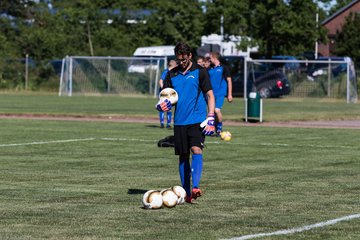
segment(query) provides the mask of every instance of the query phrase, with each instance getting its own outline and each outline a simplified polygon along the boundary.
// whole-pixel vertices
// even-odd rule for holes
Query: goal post
[[[254,90],[259,92],[263,97],[314,98],[346,99],[346,103],[354,103],[358,102],[357,83],[355,68],[353,61],[346,57],[341,60],[334,60],[330,59],[324,60],[285,60],[263,59],[246,59],[244,69],[244,98],[246,99],[249,92]],[[278,78],[282,80],[282,86],[276,86]],[[255,89],[249,89],[250,86]]]
[[[126,95],[143,94],[152,95],[156,98],[158,91],[158,82],[161,73],[165,68],[167,60],[163,57],[113,57],[109,56],[105,57],[77,56],[68,56],[63,59],[60,77],[59,92],[59,96],[86,95],[94,95],[111,94]]]
[[[285,60],[263,59],[244,59],[243,87],[245,116],[245,121],[247,121],[249,113],[249,104],[251,99],[251,95],[257,94],[264,98],[293,98],[296,102],[300,99],[312,98],[331,99],[346,99],[346,103],[357,103],[358,99],[358,88],[355,67],[353,61],[346,57],[338,60],[334,60],[330,58],[326,60]]]

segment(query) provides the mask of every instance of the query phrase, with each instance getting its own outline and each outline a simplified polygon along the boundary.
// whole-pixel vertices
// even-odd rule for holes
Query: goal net
[[[158,81],[161,76],[161,72],[165,69],[167,62],[167,58],[145,57],[101,57],[79,56],[69,56],[63,59],[59,89],[59,96],[86,95],[117,94],[125,95],[144,94],[148,94],[156,96],[158,91]]]

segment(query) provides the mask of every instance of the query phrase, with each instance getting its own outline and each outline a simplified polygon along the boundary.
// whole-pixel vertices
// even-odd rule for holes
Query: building
[[[219,52],[221,55],[226,56],[243,56],[247,57],[250,56],[250,53],[254,53],[258,52],[258,47],[249,47],[248,46],[247,51],[242,51],[237,48],[237,45],[240,44],[241,40],[245,39],[246,38],[248,41],[248,37],[235,36],[233,35],[229,36],[225,41],[223,35],[212,34],[208,36],[202,36],[201,39],[201,45],[199,49],[198,47],[198,55],[205,55],[210,52],[214,51],[215,52]]]
[[[335,36],[337,32],[337,31],[341,31],[342,27],[350,13],[356,13],[360,14],[360,0],[354,0],[347,5],[340,9],[336,12],[324,20],[321,24],[322,26],[326,28],[328,33],[327,34],[329,40],[327,44],[319,44],[318,53],[323,56],[332,56],[334,55],[333,51],[336,44],[335,40]]]

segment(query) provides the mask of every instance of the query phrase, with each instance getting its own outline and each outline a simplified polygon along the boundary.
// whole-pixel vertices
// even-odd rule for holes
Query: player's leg
[[[221,134],[222,129],[222,125],[223,117],[221,111],[224,101],[225,97],[223,96],[215,96],[215,112],[217,120],[216,125],[216,134],[219,135]]]
[[[174,126],[174,132],[175,154],[179,156],[179,173],[182,186],[185,190],[187,194],[187,196],[191,197],[191,178],[190,157],[190,151],[187,139],[187,130],[185,126]],[[191,203],[191,198],[189,200]]]
[[[191,169],[190,164],[189,155],[185,154],[179,156],[179,173],[182,186],[185,189],[187,196],[191,196],[191,180],[190,182],[191,176]]]
[[[192,158],[191,166],[192,184],[192,196],[195,200],[198,196],[199,198],[202,194],[202,193],[199,187],[201,179],[203,168],[203,158],[202,151],[200,148],[196,147],[192,147],[192,153],[193,151]]]
[[[192,156],[191,168],[192,182],[192,197],[195,199],[200,196],[202,195],[200,188],[199,189],[203,168],[203,151],[202,151],[204,144],[205,137],[203,135],[201,130],[198,125],[198,124],[192,126],[189,130],[189,136],[191,148]]]
[[[223,118],[222,116],[221,109],[217,108],[215,108],[215,112],[216,116],[217,119],[215,128],[216,130],[216,134],[219,135],[221,134],[222,128],[222,122]]]
[[[163,128],[164,126],[164,112],[163,111],[159,111],[159,113],[160,127]]]
[[[168,111],[167,114],[167,126],[165,127],[170,128],[171,128],[172,113],[172,111]]]

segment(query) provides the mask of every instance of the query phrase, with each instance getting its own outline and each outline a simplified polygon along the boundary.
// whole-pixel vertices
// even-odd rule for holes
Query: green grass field
[[[171,209],[147,210],[142,208],[141,200],[144,192],[150,189],[161,189],[180,184],[178,173],[178,162],[172,148],[157,148],[157,141],[173,132],[149,123],[130,123],[0,119],[0,223],[0,239],[224,239],[300,227],[360,213],[360,192],[359,130],[343,129],[317,129],[258,127],[226,127],[233,135],[232,141],[224,142],[215,137],[207,138],[204,153],[204,170],[201,184],[204,194],[194,205],[184,204]],[[5,94],[0,96],[0,113],[33,114],[106,115],[157,116],[153,111],[153,100],[144,98],[142,104],[131,102],[131,98],[101,97],[58,98],[46,95],[42,96]],[[289,235],[264,237],[260,239],[358,239],[360,218],[350,220]],[[359,106],[336,103],[349,110],[352,119],[356,115],[351,109]],[[341,107],[334,107],[334,112],[342,112]],[[235,102],[230,108],[242,105]],[[330,111],[330,106],[326,106],[324,112]],[[239,113],[227,114],[234,117]],[[274,105],[283,103],[274,101]],[[279,116],[274,112],[273,118]]]
[[[157,112],[155,109],[156,100],[152,97],[141,96],[131,97],[107,96],[85,96],[59,97],[55,94],[11,93],[0,93],[0,114],[34,114],[63,115],[82,116],[86,115],[99,116],[121,116],[150,117],[157,118]],[[263,104],[264,112],[264,121],[318,120],[360,119],[360,104],[347,104],[344,100],[324,99],[310,99],[285,98],[281,99],[265,99]],[[226,103],[224,105],[223,112],[226,120],[243,121],[244,116],[244,99],[236,98],[232,104]]]

